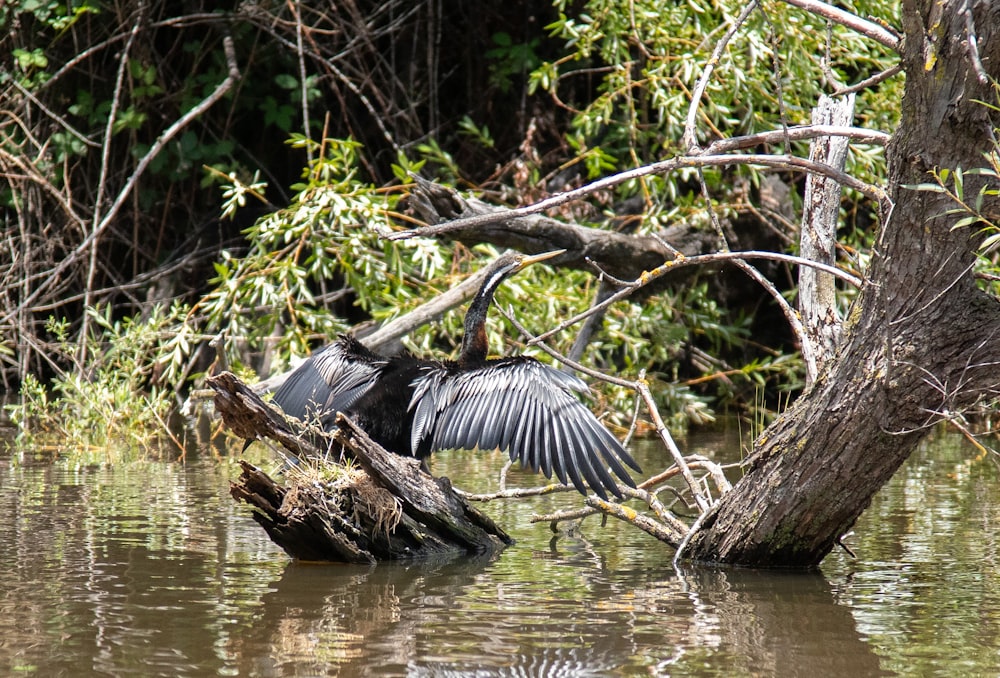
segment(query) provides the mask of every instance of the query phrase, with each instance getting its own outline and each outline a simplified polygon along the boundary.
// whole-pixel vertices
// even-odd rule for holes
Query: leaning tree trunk
[[[684,553],[687,558],[752,566],[808,566],[818,564],[869,504],[874,494],[896,471],[934,424],[1000,391],[1000,303],[976,288],[972,270],[981,225],[953,229],[960,216],[944,214],[957,205],[943,193],[914,190],[913,185],[932,182],[932,170],[981,167],[993,146],[1000,115],[982,102],[996,102],[996,92],[981,73],[1000,78],[1000,3],[971,0],[903,0],[903,64],[907,80],[900,127],[888,148],[890,197],[893,207],[885,206],[869,279],[848,318],[841,347],[813,386],[760,436],[746,474],[703,522]],[[995,222],[1000,216],[1000,205],[995,195],[986,197],[982,210]],[[964,190],[971,201],[978,193],[984,178],[967,175]]]

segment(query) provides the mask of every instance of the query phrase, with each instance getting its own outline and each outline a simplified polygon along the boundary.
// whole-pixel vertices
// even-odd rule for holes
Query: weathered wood
[[[593,271],[595,263],[602,270],[617,278],[631,280],[675,257],[678,252],[686,256],[708,253],[717,250],[718,240],[714,233],[686,224],[672,226],[650,236],[592,228],[560,221],[540,214],[507,219],[498,223],[449,233],[447,237],[469,244],[486,243],[530,253],[562,248],[568,250],[559,260],[560,267]],[[409,199],[411,206],[420,218],[430,225],[453,219],[510,212],[509,208],[489,204],[476,198],[463,198],[455,190],[419,179]],[[688,270],[672,274],[671,283],[692,273]],[[648,294],[669,283],[666,279],[648,291]]]
[[[470,505],[454,491],[448,478],[434,478],[422,470],[417,460],[400,456],[387,451],[376,443],[352,421],[340,415],[338,421],[337,439],[352,451],[373,482],[403,502],[403,513],[432,528],[432,532],[447,534],[450,540],[471,551],[492,550],[513,543],[510,537],[490,518]],[[484,549],[484,535],[490,537],[485,545],[492,548]],[[503,544],[495,544],[493,538],[499,539]]]
[[[458,497],[446,478],[435,479],[421,469],[418,460],[399,456],[382,449],[351,421],[340,416],[336,436],[306,429],[296,421],[288,420],[264,402],[245,384],[231,373],[223,373],[207,380],[216,393],[215,405],[227,426],[244,439],[273,438],[306,464],[338,464],[333,461],[316,462],[323,449],[332,452],[325,457],[353,459],[358,463],[338,469],[335,480],[293,482],[285,488],[259,469],[242,460],[242,476],[230,486],[232,497],[255,508],[253,516],[272,540],[294,559],[359,563],[438,556],[470,552],[496,553],[514,542],[496,523]]]
[[[329,498],[321,487],[300,485],[289,488],[282,487],[261,470],[241,460],[243,471],[239,480],[231,485],[230,492],[234,499],[245,502],[257,509],[252,515],[275,543],[283,548],[291,557],[306,561],[327,561],[357,563],[373,563],[377,560],[370,552],[357,545],[358,530],[344,520],[341,512],[327,510],[331,499],[339,508],[349,496]]]
[[[835,280],[832,275],[808,266],[799,267],[799,305],[808,340],[812,344],[818,372],[833,357],[840,340],[841,320],[837,308]],[[806,179],[799,253],[802,257],[831,266],[836,263],[836,235],[839,222],[841,187],[835,180],[817,175],[809,175]],[[855,96],[851,94],[839,100],[822,95],[812,115],[812,124],[819,125],[850,126],[853,121]],[[810,160],[823,163],[842,171],[846,163],[849,141],[846,137],[818,137],[811,143]],[[815,380],[816,374],[807,373],[807,386]]]
[[[307,436],[302,426],[296,427],[273,408],[267,405],[254,390],[230,372],[223,372],[207,379],[207,383],[215,392],[214,403],[216,411],[221,415],[225,424],[239,437],[249,441],[261,438],[270,438],[280,443],[294,455],[301,458],[319,457],[321,452],[316,443],[317,436]]]

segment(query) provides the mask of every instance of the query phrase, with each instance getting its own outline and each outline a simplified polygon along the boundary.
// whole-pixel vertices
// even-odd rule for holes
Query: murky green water
[[[290,562],[228,494],[228,482],[239,474],[234,464],[206,455],[180,463],[168,462],[81,469],[0,459],[0,675],[77,676],[317,676],[605,676],[609,675],[742,676],[997,675],[1000,671],[1000,545],[996,533],[1000,493],[994,459],[980,457],[958,437],[942,436],[921,450],[881,494],[847,541],[859,556],[830,555],[820,573],[800,574],[670,567],[671,550],[616,522],[585,521],[581,537],[553,540],[547,526],[529,524],[530,513],[547,511],[570,496],[487,506],[519,542],[497,558],[374,567],[302,565]],[[485,489],[495,476],[498,459],[455,454],[438,459],[433,470],[470,489]],[[739,448],[735,435],[717,434],[690,441],[688,450],[717,456]],[[656,464],[654,448],[644,454],[647,469]]]

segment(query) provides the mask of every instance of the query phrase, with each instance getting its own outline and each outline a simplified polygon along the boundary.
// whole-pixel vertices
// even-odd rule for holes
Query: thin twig
[[[291,0],[286,0],[288,8],[294,16],[296,40],[296,54],[298,62],[303,132],[306,138],[311,138],[307,79],[303,43],[303,27],[299,8],[301,3]],[[311,165],[313,158],[313,152],[311,144],[306,144],[307,162]]]
[[[806,377],[807,383],[812,383],[818,377],[819,367],[816,347],[801,321],[800,316],[791,306],[778,289],[758,270],[742,259],[736,259],[735,265],[764,288],[779,307],[800,343],[800,349],[806,368]]]
[[[902,64],[897,64],[877,74],[859,82],[854,85],[843,87],[833,92],[832,96],[843,96],[857,92],[874,86],[902,72]]]
[[[23,86],[15,79],[10,79],[8,82],[23,95],[47,115],[54,120],[67,131],[83,143],[94,148],[100,148],[101,144],[92,140],[72,126],[67,120],[50,109],[30,91]]]
[[[751,13],[759,4],[759,0],[751,0],[744,8],[736,20],[716,45],[713,52],[696,84],[691,96],[691,101],[688,111],[681,143],[688,152],[693,152],[698,148],[696,128],[697,111],[706,88],[715,68],[720,62],[722,55],[731,39],[742,26]]]
[[[581,373],[602,381],[627,388],[634,388],[635,382],[629,380],[611,376],[588,367],[571,359],[542,342],[541,335],[536,336],[529,332],[514,316],[511,310],[498,307],[499,312],[513,325],[516,330],[526,338],[526,345],[537,345],[542,351],[562,364]],[[551,336],[551,332],[546,332],[546,336]]]
[[[828,273],[853,286],[860,288],[862,283],[860,279],[839,269],[791,255],[780,253],[761,251],[745,251],[741,252],[726,252],[677,258],[666,262],[653,270],[645,272],[634,281],[598,304],[592,306],[586,310],[560,323],[555,327],[541,334],[529,341],[528,346],[542,342],[553,335],[579,322],[586,317],[630,295],[636,290],[654,281],[672,270],[682,267],[743,259],[767,259],[786,262],[804,266],[810,266]]]
[[[898,51],[900,39],[875,22],[869,21],[851,13],[818,0],[784,0],[789,4],[816,14],[836,23],[843,25],[892,49]]]
[[[967,46],[969,59],[979,82],[984,85],[988,84],[990,79],[981,60],[978,48],[978,42],[973,15],[968,0],[962,0],[959,12],[964,16],[965,22],[966,37],[965,44]]]
[[[565,485],[558,483],[551,483],[551,484],[529,488],[510,488],[490,493],[480,493],[476,494],[470,493],[454,488],[455,492],[468,501],[487,502],[503,499],[512,499],[528,497],[541,496],[556,493],[567,492],[576,490],[571,486]]]
[[[785,153],[791,153],[791,140],[788,134],[790,125],[788,117],[783,88],[781,56],[781,48],[778,40],[776,28],[767,11],[762,9],[761,13],[768,28],[768,39],[771,46],[772,64],[772,79],[775,99],[777,103],[779,121],[781,125],[782,141]]]
[[[657,433],[670,453],[683,478],[688,486],[701,512],[707,511],[712,505],[711,499],[703,494],[697,482],[686,463],[684,458],[661,418],[649,388],[648,382],[644,379],[644,374],[640,374],[640,378],[636,381],[635,386],[646,404],[647,409],[653,421]]]
[[[91,241],[88,246],[89,256],[84,293],[84,309],[92,306],[92,289],[96,273],[98,246],[100,235],[98,231],[101,222],[103,205],[107,187],[112,139],[123,90],[126,71],[132,46],[141,26],[145,13],[144,3],[139,2],[139,11],[120,56],[114,89],[105,129],[97,187],[97,193],[94,203],[92,219],[93,228]],[[79,365],[83,366],[86,362],[90,315],[85,312],[82,319],[78,352]]]
[[[236,60],[232,38],[228,35],[223,39],[228,68],[227,76],[208,97],[189,110],[161,134],[142,158],[100,223],[88,234],[75,250],[49,271],[46,278],[26,298],[21,301],[16,310],[6,314],[3,319],[4,322],[17,312],[30,307],[43,292],[60,279],[60,274],[73,265],[86,253],[93,242],[108,228],[131,193],[139,179],[151,163],[171,140],[193,120],[218,101],[233,86],[240,76]]]
[[[615,502],[606,501],[594,496],[587,496],[586,501],[587,505],[598,510],[605,515],[610,515],[639,528],[658,539],[672,545],[682,541],[683,532],[679,534],[667,529],[665,525],[647,516]]]
[[[707,511],[701,514],[695,521],[685,535],[681,542],[677,547],[672,563],[676,568],[684,551],[691,540],[711,513]]]

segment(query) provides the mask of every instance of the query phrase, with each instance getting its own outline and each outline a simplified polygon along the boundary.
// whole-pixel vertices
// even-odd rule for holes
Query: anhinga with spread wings
[[[622,495],[613,474],[630,487],[635,486],[625,466],[641,470],[620,443],[573,394],[589,390],[583,381],[524,355],[489,360],[485,319],[495,291],[505,279],[529,265],[561,254],[564,249],[531,256],[515,252],[504,253],[489,266],[484,282],[466,313],[461,351],[456,361],[421,360],[408,353],[389,357],[374,353],[353,337],[345,334],[301,364],[276,391],[273,400],[286,414],[305,420],[317,420],[330,431],[339,411],[352,418],[374,440],[391,452],[423,459],[435,451],[445,449],[501,449],[523,465],[552,479],[554,473],[564,485],[570,482],[581,494],[588,494],[584,482],[601,498],[607,498],[606,490],[618,497]]]

